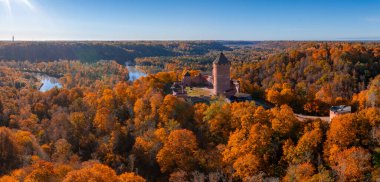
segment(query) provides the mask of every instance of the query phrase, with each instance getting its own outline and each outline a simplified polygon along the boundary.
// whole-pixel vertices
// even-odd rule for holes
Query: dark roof
[[[187,77],[187,76],[191,76],[189,72],[187,71],[184,76]]]
[[[351,112],[351,107],[349,106],[342,105],[338,106],[332,106],[330,109],[331,111],[336,112]]]
[[[227,59],[225,55],[221,52],[218,56],[214,61],[213,64],[230,64],[229,60]]]

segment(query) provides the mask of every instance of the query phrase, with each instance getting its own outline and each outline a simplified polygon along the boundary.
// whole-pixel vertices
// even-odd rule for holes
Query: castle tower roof
[[[226,64],[230,64],[230,63],[229,61],[223,53],[222,51],[214,61],[213,64],[220,64],[218,65]]]

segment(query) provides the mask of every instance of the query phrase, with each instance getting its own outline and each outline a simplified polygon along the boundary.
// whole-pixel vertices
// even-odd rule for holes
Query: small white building
[[[330,121],[331,123],[332,119],[338,115],[349,113],[351,113],[351,106],[339,105],[341,106],[332,106],[330,109]]]

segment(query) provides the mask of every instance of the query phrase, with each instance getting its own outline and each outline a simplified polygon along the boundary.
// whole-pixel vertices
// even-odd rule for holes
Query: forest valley
[[[380,179],[380,43],[370,42],[162,42],[122,43],[118,42],[72,43],[54,42],[52,49],[70,51],[79,49],[81,54],[50,51],[41,58],[36,47],[32,53],[19,51],[38,45],[46,48],[46,43],[20,43],[16,45],[1,42],[0,71],[0,182],[26,181],[66,182],[107,181],[208,181],[212,182],[227,181],[375,181]],[[170,86],[188,71],[192,74],[210,71],[211,60],[221,51],[232,61],[231,77],[240,81],[241,91],[251,94],[253,98],[265,100],[272,104],[273,108],[266,110],[252,102],[241,102],[227,103],[220,97],[215,97],[208,103],[191,103],[170,94]],[[336,116],[330,123],[319,119],[302,121],[295,117],[294,113],[318,116],[327,116],[331,105],[352,105],[353,113]],[[55,88],[45,92],[38,91],[39,80],[32,75],[36,72],[58,77],[63,88]],[[128,69],[123,64],[130,59],[133,65],[137,65],[147,70],[154,68],[158,70],[133,82],[128,80]],[[126,58],[114,59],[112,52],[116,51]],[[92,53],[90,59],[80,60],[87,53]],[[116,61],[95,61],[91,58],[100,60],[109,58]],[[101,47],[108,50],[103,54]],[[33,59],[27,58],[33,53]]]

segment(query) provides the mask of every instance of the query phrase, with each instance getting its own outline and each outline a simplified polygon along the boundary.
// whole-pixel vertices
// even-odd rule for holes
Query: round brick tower
[[[214,60],[213,65],[213,91],[215,95],[224,94],[224,92],[230,89],[231,88],[230,77],[230,63],[223,53],[219,53],[221,54]]]

